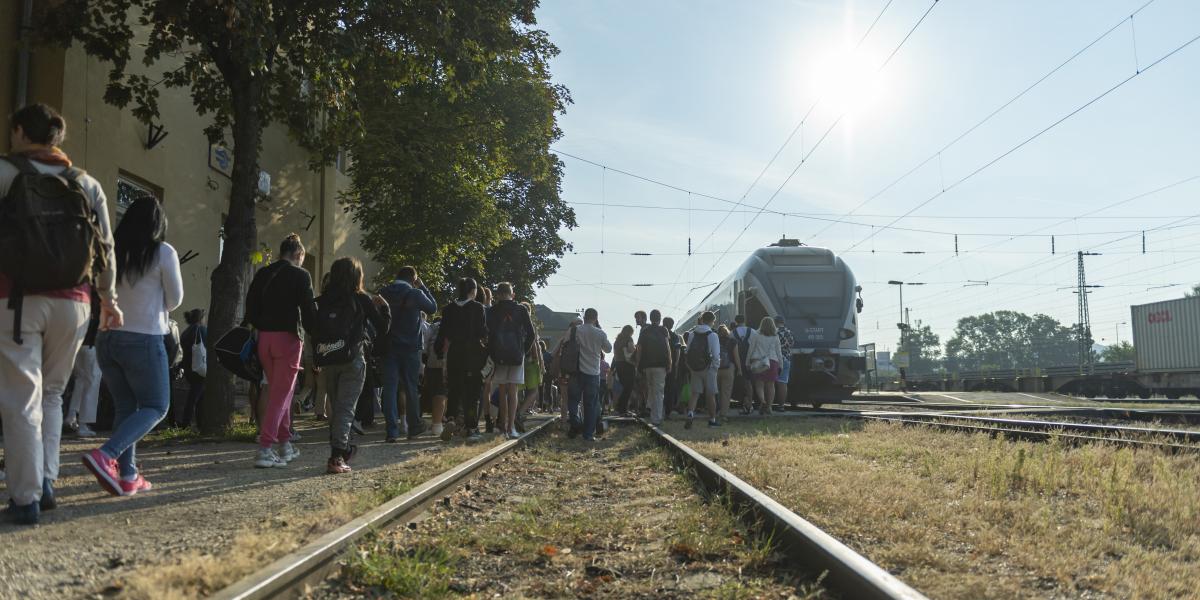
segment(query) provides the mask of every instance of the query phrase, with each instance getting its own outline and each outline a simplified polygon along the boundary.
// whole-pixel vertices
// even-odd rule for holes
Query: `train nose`
[[[813,357],[811,360],[811,365],[810,369],[813,371],[824,372],[833,372],[835,369],[835,363],[833,359],[828,357]]]

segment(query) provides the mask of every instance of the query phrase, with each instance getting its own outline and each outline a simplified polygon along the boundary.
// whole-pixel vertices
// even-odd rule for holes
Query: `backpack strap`
[[[11,164],[18,170],[20,174],[27,175],[37,175],[39,172],[33,164],[27,157],[17,154],[9,154],[11,155],[0,156],[1,159]]]

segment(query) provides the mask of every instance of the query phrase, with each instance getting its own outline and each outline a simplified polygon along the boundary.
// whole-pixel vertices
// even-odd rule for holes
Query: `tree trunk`
[[[218,340],[238,323],[238,314],[248,286],[246,275],[251,254],[257,245],[257,232],[255,218],[255,199],[258,175],[258,160],[263,122],[260,110],[260,102],[263,86],[258,80],[251,80],[241,85],[231,85],[232,115],[232,149],[234,156],[229,208],[224,225],[224,248],[220,263],[211,275],[211,299],[208,328],[211,340]],[[202,431],[207,434],[222,434],[230,427],[234,410],[234,376],[217,362],[215,352],[210,352],[200,424]]]

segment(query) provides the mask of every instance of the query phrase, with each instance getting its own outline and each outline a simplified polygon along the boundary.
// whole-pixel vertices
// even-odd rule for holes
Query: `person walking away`
[[[676,411],[680,402],[680,394],[683,383],[683,379],[687,374],[688,370],[683,363],[682,353],[684,349],[684,344],[681,336],[673,330],[674,320],[669,317],[662,319],[662,325],[667,330],[669,346],[671,350],[671,367],[668,369],[664,387],[664,413],[668,418],[672,411]]]
[[[151,484],[139,473],[136,462],[136,443],[166,417],[170,405],[169,366],[164,337],[169,331],[169,313],[183,302],[183,285],[177,251],[166,241],[167,221],[160,202],[152,197],[143,197],[130,204],[115,233],[115,248],[118,273],[117,293],[122,299],[125,315],[124,324],[98,333],[96,345],[98,362],[115,407],[114,428],[110,439],[102,446],[84,455],[83,462],[105,490],[114,495],[127,496],[151,489]]]
[[[99,330],[121,326],[123,318],[115,289],[116,266],[105,195],[97,180],[72,166],[69,157],[58,148],[66,135],[66,123],[58,113],[42,103],[19,108],[10,118],[10,155],[0,161],[0,285],[0,414],[6,455],[2,465],[10,498],[4,513],[6,520],[20,524],[37,524],[41,510],[56,507],[52,483],[57,478],[63,414],[61,397],[72,372],[74,360],[86,332],[93,287],[101,298]],[[63,232],[63,226],[72,228],[54,248],[62,253],[54,256],[29,245],[31,233],[48,235]],[[16,286],[16,281],[27,276],[47,286],[43,287]],[[69,209],[79,218],[48,220],[47,216]]]
[[[742,362],[739,355],[737,342],[733,338],[729,328],[725,325],[721,325],[718,329],[718,336],[720,344],[720,360],[718,370],[718,397],[719,403],[718,413],[720,420],[728,419],[728,411],[735,380],[740,374]]]
[[[535,336],[534,343],[526,354],[524,363],[525,375],[525,382],[523,388],[524,397],[519,405],[515,422],[517,433],[525,434],[525,416],[537,408],[540,401],[540,393],[542,384],[545,379],[546,365],[543,359],[545,343]],[[533,306],[529,303],[524,303],[525,307],[533,315]]]
[[[387,338],[388,347],[383,360],[383,388],[382,406],[387,425],[386,438],[388,442],[396,442],[400,435],[398,396],[401,391],[405,396],[405,417],[408,439],[414,439],[426,430],[421,418],[420,397],[418,393],[418,384],[421,371],[421,357],[423,341],[421,334],[421,312],[432,314],[438,309],[432,295],[422,282],[414,267],[406,266],[399,269],[395,280],[380,292],[391,308],[392,329]]]
[[[779,340],[774,322],[770,317],[763,317],[758,330],[752,332],[750,336],[748,353],[749,357],[748,363],[755,391],[763,400],[760,410],[760,414],[771,415],[775,391],[775,383],[778,378],[782,355]]]
[[[432,435],[439,437],[443,434],[447,403],[447,387],[443,372],[445,367],[445,360],[444,356],[435,351],[435,343],[441,324],[440,319],[431,322],[424,332],[423,346],[426,350],[427,355],[422,393],[426,394],[430,400],[432,419]]]
[[[76,355],[71,377],[73,384],[66,418],[67,426],[81,438],[96,437],[96,432],[88,426],[96,422],[100,390],[101,374],[95,351],[95,339],[99,330],[100,316],[100,302],[98,294],[92,290],[91,315],[82,344]]]
[[[357,448],[350,441],[356,406],[363,389],[367,374],[366,356],[364,349],[366,323],[369,321],[382,338],[390,329],[392,315],[389,306],[382,296],[369,296],[363,289],[363,269],[358,259],[350,257],[336,259],[331,266],[329,282],[315,302],[313,325],[309,331],[316,368],[320,369],[319,376],[325,378],[324,387],[330,396],[329,430],[331,451],[327,464],[327,474],[343,474],[351,472],[349,464]]]
[[[749,359],[749,342],[753,329],[746,324],[746,315],[738,314],[735,319],[731,334],[737,345],[738,353],[741,360],[738,371],[741,376],[735,378],[734,389],[732,397],[740,401],[742,414],[750,414],[755,402],[755,396],[751,372],[748,367]]]
[[[487,326],[489,334],[489,355],[495,365],[493,380],[499,391],[499,419],[497,425],[506,439],[519,437],[516,427],[516,415],[518,404],[517,390],[525,385],[525,356],[536,348],[536,335],[528,309],[514,300],[512,285],[506,281],[497,286],[495,303],[487,313]]]
[[[443,378],[447,386],[449,411],[454,421],[453,426],[447,426],[443,431],[441,439],[449,442],[456,429],[471,443],[480,440],[477,409],[483,385],[481,371],[486,361],[485,345],[488,338],[488,333],[483,305],[475,300],[479,285],[471,277],[458,280],[456,288],[456,299],[442,307],[442,319],[435,342],[435,351],[446,359]]]
[[[716,319],[715,313],[706,311],[701,314],[700,323],[692,329],[689,336],[685,362],[690,374],[690,391],[685,428],[690,429],[694,419],[694,412],[699,397],[703,392],[709,416],[709,427],[720,426],[717,416],[718,371],[721,359],[721,345],[717,332],[712,329]]]
[[[656,426],[660,426],[664,419],[664,400],[666,377],[673,367],[669,333],[667,329],[661,325],[661,313],[655,309],[650,312],[650,323],[642,327],[638,340],[635,358],[637,369],[642,372],[647,383],[647,402],[649,406],[651,423]]]
[[[612,366],[621,385],[621,391],[616,402],[616,413],[628,416],[635,416],[630,410],[629,401],[636,384],[636,368],[634,362],[634,358],[636,346],[633,339],[634,327],[625,324],[614,343],[614,353]]]
[[[600,365],[600,403],[605,412],[611,411],[610,385],[612,368],[608,361],[602,357]]]
[[[774,321],[780,341],[782,359],[780,366],[780,373],[775,385],[776,389],[775,397],[781,406],[789,402],[788,393],[788,385],[790,376],[792,360],[792,352],[795,342],[793,334],[786,326],[786,321],[782,315],[776,315]]]
[[[259,449],[255,458],[255,466],[260,468],[283,467],[300,454],[291,442],[290,417],[293,391],[299,370],[303,343],[299,333],[301,324],[306,331],[312,329],[314,313],[312,278],[302,266],[306,253],[300,237],[293,232],[281,242],[278,260],[255,274],[247,292],[245,320],[258,331],[257,349],[267,382],[267,397],[259,428]]]
[[[208,332],[204,322],[205,311],[199,307],[186,312],[184,316],[187,327],[181,336],[182,355],[182,363],[184,378],[189,387],[184,409],[179,423],[181,427],[190,427],[196,415],[196,409],[203,395],[206,372],[206,362],[202,356],[197,361],[196,346],[207,347],[208,339]],[[199,366],[205,373],[200,373],[195,370]]]
[[[581,431],[585,441],[594,442],[600,414],[600,410],[598,394],[599,386],[600,360],[604,354],[612,351],[612,346],[598,321],[598,312],[593,308],[587,308],[584,314],[584,324],[576,328],[576,337],[579,347],[579,372],[571,375],[569,394],[570,398],[569,412],[573,421],[571,431]],[[582,403],[582,423],[578,422]]]

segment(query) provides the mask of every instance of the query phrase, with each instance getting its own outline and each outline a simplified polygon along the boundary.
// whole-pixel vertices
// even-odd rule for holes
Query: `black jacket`
[[[486,359],[485,347],[488,337],[488,331],[483,304],[476,301],[471,301],[461,305],[455,302],[449,303],[442,308],[442,319],[435,342],[433,350],[441,356],[445,351],[445,342],[450,341],[450,354],[458,360],[465,360],[469,363],[477,362],[481,367]],[[463,368],[474,368],[474,364],[466,364]]]
[[[281,260],[259,270],[254,277],[247,293],[245,321],[262,331],[299,333],[299,326],[302,322],[306,328],[311,328],[314,312],[314,295],[311,278],[308,271]]]

